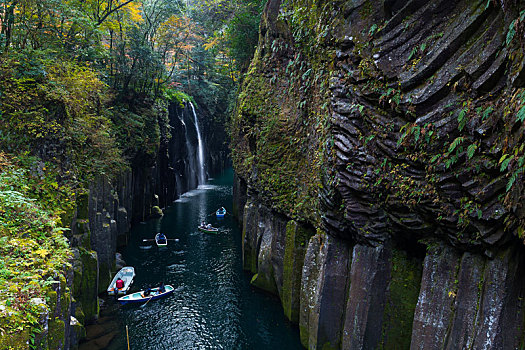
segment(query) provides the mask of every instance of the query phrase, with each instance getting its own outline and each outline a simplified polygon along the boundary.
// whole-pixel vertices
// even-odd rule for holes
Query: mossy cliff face
[[[330,50],[305,52],[292,45],[292,34],[284,21],[278,17],[280,1],[269,1],[263,20],[260,43],[239,97],[238,110],[232,122],[232,155],[235,168],[239,175],[261,194],[261,198],[270,202],[272,207],[287,216],[307,218],[313,222],[320,222],[317,199],[324,155],[327,120],[323,117],[328,107],[328,90],[327,73],[332,63]],[[319,20],[326,20],[330,13],[326,10],[319,15]]]
[[[64,250],[71,254],[71,258],[60,260],[54,273],[43,277],[47,280],[42,282],[46,295],[41,298],[20,294],[24,303],[31,307],[31,313],[38,316],[38,320],[30,324],[21,322],[20,318],[32,320],[22,314],[13,315],[7,307],[0,305],[0,349],[25,349],[34,347],[45,349],[74,349],[86,334],[84,327],[99,316],[99,295],[105,291],[116,269],[115,254],[118,246],[126,245],[128,238],[128,232],[132,222],[144,221],[157,214],[184,192],[197,186],[197,174],[191,150],[196,147],[196,136],[192,137],[194,122],[189,106],[181,107],[177,105],[167,109],[159,108],[157,118],[148,118],[159,123],[148,128],[158,135],[158,142],[147,152],[137,152],[130,168],[113,176],[99,174],[84,188],[79,184],[74,193],[68,193],[70,200],[75,202],[62,215],[61,226],[72,228],[66,234],[69,245],[64,241]],[[213,153],[213,169],[217,170],[227,163],[219,151]],[[48,250],[38,250],[47,257]],[[188,128],[182,128],[186,117]]]
[[[308,348],[381,349],[479,348],[496,349],[520,347],[524,325],[522,311],[525,282],[516,276],[522,275],[524,218],[523,202],[525,99],[522,42],[525,14],[516,2],[458,1],[269,1],[262,21],[259,45],[242,89],[232,127],[233,160],[237,175],[238,207],[244,206],[243,239],[244,267],[256,275],[253,284],[280,294],[287,317],[299,323],[303,345]],[[296,240],[294,225],[318,234]],[[287,221],[288,231],[273,223],[275,219]]]

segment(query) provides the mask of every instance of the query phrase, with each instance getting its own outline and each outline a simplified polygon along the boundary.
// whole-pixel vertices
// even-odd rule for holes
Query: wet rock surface
[[[411,349],[418,349],[441,348],[445,342],[447,329],[449,328],[452,321],[454,296],[457,294],[457,287],[455,284],[460,261],[460,256],[454,249],[442,245],[432,246],[426,257],[424,263],[422,281],[418,303],[415,311],[412,336]]]
[[[343,317],[342,311],[344,307],[346,290],[348,281],[349,257],[349,248],[347,244],[327,235],[318,233],[310,239],[309,247],[306,253],[302,277],[303,282],[300,299],[301,306],[300,310],[299,323],[302,344],[306,347],[319,348],[339,348],[340,346]]]
[[[386,300],[386,289],[391,278],[390,273],[391,250],[386,246],[372,247],[357,245],[353,248],[352,259],[352,264],[350,272],[350,288],[348,294],[348,301],[346,307],[341,349],[373,349],[377,347],[381,339],[382,329],[378,327],[383,321],[383,316]]]

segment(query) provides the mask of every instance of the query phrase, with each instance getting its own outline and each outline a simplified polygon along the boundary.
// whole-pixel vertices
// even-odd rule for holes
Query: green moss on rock
[[[334,346],[330,343],[326,343],[322,345],[321,349],[324,350],[336,350],[339,348],[335,346]]]
[[[79,194],[78,194],[76,199],[77,209],[77,219],[88,219],[89,217],[89,197],[88,193],[81,193]]]
[[[275,285],[275,283],[272,278],[273,276],[273,269],[270,270],[272,270],[270,274],[269,275],[256,273],[252,278],[250,283],[254,286],[261,289],[271,293],[273,294],[277,294],[277,289]]]
[[[58,294],[55,290],[48,290],[47,293],[47,304],[49,308],[51,314],[53,314],[55,313],[57,308]]]
[[[60,308],[59,312],[62,318],[63,319],[67,319],[69,316],[69,310],[71,303],[71,293],[69,288],[67,285],[67,281],[65,277],[66,276],[61,275],[60,278],[60,290],[59,288],[60,296],[59,300],[60,302]]]
[[[86,338],[87,335],[86,330],[84,326],[78,319],[72,317],[70,325],[71,327],[72,336],[71,338],[76,341],[79,341]],[[72,344],[72,348],[76,348],[76,344]]]
[[[406,349],[410,348],[412,329],[414,314],[419,295],[422,272],[422,265],[421,261],[410,257],[400,250],[393,249],[391,279],[387,301],[385,307],[383,322],[383,334],[380,349]]]
[[[48,326],[48,339],[49,349],[59,349],[63,348],[63,344],[65,339],[65,325],[64,321],[58,318],[53,319],[55,320],[49,321]]]
[[[321,180],[323,159],[327,153],[327,130],[330,113],[327,108],[329,101],[328,81],[333,65],[334,52],[325,46],[320,51],[319,41],[325,42],[328,38],[327,26],[319,26],[321,22],[330,23],[333,18],[330,6],[321,7],[314,1],[284,3],[280,11],[287,16],[293,12],[292,18],[276,18],[278,12],[275,8],[268,10],[276,13],[266,13],[261,25],[263,34],[238,98],[238,109],[232,120],[232,158],[236,172],[272,204],[271,208],[292,218],[299,218],[316,224],[320,224],[319,207],[319,191]],[[296,40],[299,29],[297,21],[301,23],[304,36],[313,40]]]
[[[282,303],[285,315],[291,321],[295,323],[299,323],[299,310],[300,294],[302,270],[306,251],[309,239],[314,233],[303,227],[295,221],[289,221],[286,227],[286,232],[285,251],[283,267],[283,276]]]
[[[78,219],[76,225],[76,236],[80,246],[86,249],[90,250],[91,248],[91,232],[89,226],[89,220],[85,219]]]
[[[81,289],[81,293],[78,300],[80,301],[85,315],[85,320],[90,320],[97,316],[99,311],[98,295],[97,290],[98,264],[96,252],[87,250],[80,248],[80,253],[82,264]]]
[[[19,330],[18,329],[17,333],[8,333],[0,332],[0,349],[5,350],[14,350],[27,349],[27,342],[29,338],[29,329],[26,328]],[[0,329],[7,329],[7,324],[13,321],[5,318],[0,318]]]
[[[73,263],[73,298],[79,300],[81,296],[82,292],[82,277],[83,273],[82,264],[78,250],[76,250],[75,253],[75,259]]]
[[[77,320],[82,324],[86,323],[85,322],[85,315],[83,311],[83,309],[81,305],[80,305],[76,307],[75,311],[75,315],[74,315]]]
[[[299,325],[299,330],[300,340],[301,344],[306,348],[308,348],[309,340],[309,331],[307,326],[302,324]]]
[[[244,213],[243,226],[242,239],[243,261],[243,268],[248,271],[254,274],[257,273],[257,251],[256,247],[257,235],[257,223],[258,213],[257,206],[250,202],[248,202],[245,207]]]

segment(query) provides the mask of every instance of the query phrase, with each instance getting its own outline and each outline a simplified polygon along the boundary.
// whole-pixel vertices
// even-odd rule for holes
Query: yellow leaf
[[[46,249],[37,249],[39,250],[35,251],[36,254],[42,256],[40,257],[45,258],[49,253],[50,252]]]

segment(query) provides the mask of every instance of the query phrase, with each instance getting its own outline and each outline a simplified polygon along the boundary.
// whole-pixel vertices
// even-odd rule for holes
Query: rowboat
[[[163,238],[161,237],[161,233],[157,233],[155,237],[155,241],[158,247],[168,246],[167,245],[167,240],[166,236],[162,234]]]
[[[170,295],[174,293],[174,288],[170,285],[164,285],[165,291],[159,294],[159,287],[150,289],[151,293],[149,295],[145,295],[145,290],[141,291],[123,296],[117,299],[121,304],[134,303],[140,303],[147,302],[150,300],[154,300],[162,298]]]
[[[218,233],[219,229],[211,226],[212,225],[199,225],[198,228],[200,231],[208,233]]]
[[[226,214],[226,209],[223,207],[219,208],[216,212],[216,216],[219,218],[221,218],[225,216]]]
[[[129,289],[132,283],[135,276],[135,271],[133,267],[129,266],[124,267],[118,271],[109,285],[107,289],[108,295],[125,295]],[[116,288],[116,282],[119,278],[123,280],[124,284],[123,288]]]

